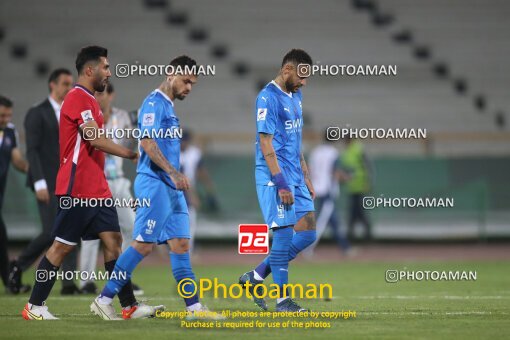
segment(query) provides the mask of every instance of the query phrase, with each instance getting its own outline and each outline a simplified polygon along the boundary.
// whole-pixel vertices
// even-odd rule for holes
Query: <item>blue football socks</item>
[[[299,231],[294,233],[288,254],[289,258],[289,262],[293,260],[297,255],[300,252],[306,248],[313,243],[316,239],[316,230],[306,230],[304,231]],[[257,274],[256,278],[257,280],[259,276],[263,281],[271,272],[271,268],[269,258],[271,256],[267,256],[255,269],[255,273]]]
[[[293,231],[292,227],[284,227],[273,230],[273,241],[269,257],[269,261],[273,277],[274,283],[280,287],[280,297],[284,297],[285,293],[283,290],[284,285],[288,283],[288,275],[289,251],[293,236]]]
[[[117,260],[113,271],[111,274],[110,279],[105,286],[100,296],[103,297],[112,298],[121,291],[122,287],[126,284],[131,277],[132,273],[136,267],[142,260],[145,257],[130,245],[121,255]]]
[[[190,306],[195,304],[199,302],[199,297],[198,288],[196,285],[195,276],[193,272],[191,267],[190,256],[189,252],[182,254],[178,254],[171,252],[169,252],[171,266],[173,275],[178,285],[183,280],[187,279],[191,279],[188,284],[182,284],[180,288],[183,290],[183,293],[188,296],[195,292],[194,295],[184,299],[186,306]]]

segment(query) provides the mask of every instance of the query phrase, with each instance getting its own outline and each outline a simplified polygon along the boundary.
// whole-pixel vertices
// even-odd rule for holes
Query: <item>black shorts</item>
[[[59,242],[70,245],[77,245],[81,239],[86,240],[94,240],[99,238],[99,233],[108,231],[113,232],[120,232],[118,217],[117,212],[115,207],[101,207],[103,206],[91,207],[74,206],[67,209],[63,209],[59,206],[53,230],[53,237]]]

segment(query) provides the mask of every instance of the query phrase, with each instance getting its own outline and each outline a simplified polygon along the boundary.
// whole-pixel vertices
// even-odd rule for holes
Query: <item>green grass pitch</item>
[[[380,263],[292,264],[290,273],[292,281],[302,283],[330,283],[333,287],[334,298],[331,302],[320,300],[300,300],[301,305],[315,311],[356,311],[358,317],[331,321],[331,328],[306,330],[297,328],[277,329],[258,328],[254,329],[192,329],[182,328],[179,319],[157,319],[110,322],[103,321],[90,314],[88,308],[93,296],[63,297],[59,296],[60,282],[56,283],[54,292],[48,301],[48,307],[62,320],[51,322],[24,321],[20,313],[29,296],[0,295],[0,339],[7,339],[145,339],[217,339],[236,336],[242,339],[280,339],[303,338],[309,339],[370,338],[449,338],[501,338],[510,336],[510,272],[508,262],[432,262],[428,263]],[[167,310],[176,311],[183,310],[183,303],[176,293],[174,280],[168,267],[141,267],[134,273],[134,281],[144,287],[149,303],[166,304]],[[424,281],[385,283],[385,273],[387,269],[428,270],[477,270],[477,280],[460,282],[445,281],[439,282]],[[217,278],[223,283],[236,282],[239,275],[248,269],[244,266],[225,265],[221,266],[196,266],[195,271],[198,277]],[[257,311],[253,303],[246,299],[216,299],[207,295],[202,301],[213,310],[234,310]],[[33,276],[32,272],[25,275],[26,282]],[[270,301],[270,308],[274,311],[274,301]]]

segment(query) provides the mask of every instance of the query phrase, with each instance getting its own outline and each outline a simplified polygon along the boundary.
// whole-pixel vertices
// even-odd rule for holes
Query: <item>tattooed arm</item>
[[[302,152],[300,158],[300,163],[303,173],[305,180],[310,180],[310,177],[306,161]]]
[[[303,153],[301,153],[300,162],[303,173],[305,180],[306,185],[311,195],[312,199],[315,199],[315,192],[311,180],[309,172],[306,161],[304,157]]]
[[[263,154],[272,176],[274,178],[278,177],[283,178],[278,162],[273,145],[272,146],[273,135],[263,133],[259,133],[261,150]],[[290,205],[294,203],[294,198],[290,190],[288,188],[284,190],[277,190],[282,203],[286,205]],[[275,183],[278,188],[278,184],[276,181]]]
[[[273,135],[263,133],[259,133],[261,150],[271,173],[272,176],[276,174],[281,173],[281,170],[278,163],[273,145],[272,146]]]
[[[140,145],[147,154],[151,160],[153,162],[167,173],[175,184],[177,190],[188,190],[190,187],[189,180],[181,173],[174,168],[168,161],[161,152],[156,142],[152,139],[148,138],[141,139]]]

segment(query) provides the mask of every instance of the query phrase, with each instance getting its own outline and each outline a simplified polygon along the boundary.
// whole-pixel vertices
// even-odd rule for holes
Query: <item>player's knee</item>
[[[179,254],[183,254],[189,252],[190,245],[189,243],[189,239],[179,238],[180,239],[175,239],[171,240],[170,245],[171,251],[174,253]]]
[[[123,239],[122,240],[122,236],[120,232],[115,232],[117,233],[112,233],[112,240],[115,245],[121,247]]]
[[[108,246],[105,244],[103,248],[104,258],[105,258],[105,262],[117,259],[120,257],[121,253],[121,248],[118,246],[114,246],[112,245]]]
[[[54,241],[53,243],[48,250],[46,254],[46,256],[51,263],[59,267],[61,263],[66,256],[73,250],[74,246],[65,244],[57,241]]]
[[[316,223],[315,216],[314,212],[308,212],[305,216],[306,226],[306,230],[315,230],[316,228]]]
[[[310,230],[315,230],[316,228],[316,223],[315,216],[314,212],[308,212],[299,220],[295,227],[296,232],[297,231]]]
[[[65,244],[58,241],[54,241],[52,245],[49,250],[51,250],[55,253],[61,254],[65,256],[71,252],[73,250],[74,246],[72,245]]]
[[[154,247],[154,243],[149,243],[141,242],[134,240],[131,245],[135,250],[145,257],[151,253]]]

